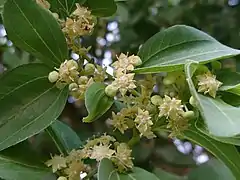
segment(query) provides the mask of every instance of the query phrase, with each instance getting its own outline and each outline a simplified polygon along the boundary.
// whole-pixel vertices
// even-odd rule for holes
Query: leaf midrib
[[[31,80],[24,83],[19,86],[18,86],[7,93],[3,95],[0,99],[0,102],[2,100],[7,96],[11,94],[17,90],[30,83],[34,82],[34,81],[42,79],[47,78],[47,76],[40,76],[42,77],[37,77],[33,79],[31,79]]]
[[[35,118],[31,121],[22,127],[17,131],[10,136],[6,138],[6,139],[1,142],[0,141],[0,146],[8,140],[14,136],[27,127],[33,123],[34,123],[48,111],[60,98],[62,94],[63,91],[64,93],[64,90],[61,90],[58,96],[53,102],[42,114]],[[37,132],[33,133],[35,134],[39,133]],[[29,137],[24,138],[26,139]]]
[[[143,59],[144,63],[148,61],[148,60],[152,58],[158,54],[169,49],[170,48],[171,48],[182,45],[189,43],[196,42],[205,42],[203,41],[210,42],[215,42],[211,40],[202,39],[200,40],[196,39],[198,40],[183,41],[169,46],[169,45],[164,48],[159,50],[160,51],[157,51],[150,56],[146,58],[148,59],[145,61]],[[150,49],[148,53],[152,51]],[[164,37],[163,38],[164,40]]]
[[[59,59],[58,58],[52,51],[47,44],[42,38],[38,32],[33,26],[32,24],[26,16],[22,10],[16,2],[15,0],[12,0],[13,2],[19,10],[19,11],[23,16],[29,24],[30,26],[30,28],[31,26],[33,30],[39,38],[49,51],[55,58],[57,61],[61,63],[61,60]]]
[[[197,56],[205,55],[214,53],[223,52],[227,50],[216,50],[214,51],[210,51],[202,53],[199,53],[194,55],[186,56],[179,58],[168,61],[164,63],[160,63],[152,66],[149,66],[149,68],[154,67],[156,67],[160,65],[162,66],[166,65],[164,66],[168,66],[168,64],[169,64],[176,61],[176,62],[180,61],[184,59],[190,59]],[[176,64],[171,64],[171,66],[177,65],[181,65],[184,63],[179,64],[175,63]],[[146,64],[144,62],[143,66]],[[142,68],[140,67],[139,67],[140,70]],[[143,68],[145,69],[145,67],[142,67]],[[148,62],[147,60],[146,63]],[[204,62],[203,60],[202,62]]]
[[[25,109],[37,100],[39,99],[44,95],[50,91],[55,88],[55,86],[51,86],[53,87],[49,88],[36,97],[32,100],[26,104],[22,107],[20,108],[16,111],[15,112],[13,115],[6,119],[6,122],[2,124],[0,124],[0,127],[3,127],[7,122],[11,121],[11,119],[15,117],[18,113],[24,109]]]
[[[41,167],[28,164],[26,164],[22,162],[13,160],[13,159],[6,158],[4,155],[0,155],[0,160],[6,161],[8,163],[12,163],[23,166],[32,168],[42,170],[49,170],[46,168]],[[2,163],[0,161],[0,167]]]
[[[229,159],[228,156],[226,156],[224,152],[221,151],[218,147],[219,146],[217,146],[208,139],[206,138],[202,135],[201,134],[189,129],[186,131],[189,131],[193,133],[194,134],[196,134],[204,139],[216,149],[229,163],[233,165],[233,166],[237,171],[240,176],[240,168],[238,168],[238,166]],[[203,147],[204,147],[210,152],[217,157],[219,157],[215,154],[217,153],[213,153],[212,150],[211,150],[206,146],[203,145],[197,141],[191,138],[190,139],[187,135],[187,138],[191,140],[191,141],[201,145]]]

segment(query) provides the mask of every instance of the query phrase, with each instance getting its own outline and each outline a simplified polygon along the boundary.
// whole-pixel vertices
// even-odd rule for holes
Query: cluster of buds
[[[59,156],[54,156],[49,160],[45,163],[49,167],[51,166],[54,173],[57,172],[63,176],[60,177],[70,180],[78,180],[81,173],[85,172],[89,172],[92,168],[88,165],[84,164],[84,160],[88,158],[95,160],[98,162],[105,158],[110,159],[116,166],[120,172],[126,171],[132,169],[133,165],[131,154],[132,150],[124,143],[118,143],[114,137],[104,134],[103,136],[89,140],[83,149],[77,150],[72,150],[67,157]]]
[[[56,70],[57,71],[53,71],[49,74],[48,78],[51,83],[56,83],[59,88],[63,87],[67,84],[69,84],[76,81],[79,75],[78,68],[79,70],[78,63],[76,61],[72,60],[66,60],[61,64],[59,68],[55,68]]]
[[[92,33],[96,20],[95,18],[87,8],[83,7],[82,7],[78,4],[76,4],[77,8],[72,14],[71,17],[67,18],[66,22],[64,24],[63,31],[69,39],[73,40],[74,39],[77,37],[88,35],[89,35]]]
[[[202,75],[198,75],[197,77],[198,83],[198,92],[203,92],[204,94],[208,94],[207,93],[214,98],[216,97],[216,95],[217,91],[222,84],[221,82],[217,80],[215,75],[214,75],[209,72],[206,73]]]
[[[72,60],[67,61],[67,60],[61,64],[59,68],[55,68],[55,71],[50,72],[48,78],[51,83],[56,83],[56,86],[60,89],[61,89],[67,85],[68,85],[70,91],[70,95],[71,95],[76,99],[83,99],[87,88],[94,82],[93,78],[84,75],[80,76],[78,63],[76,61]],[[85,68],[83,73],[85,73],[89,75],[93,74],[95,70],[95,66],[92,64],[86,64]]]
[[[127,91],[130,91],[136,88],[135,82],[134,78],[135,74],[130,72],[131,71],[133,71],[135,66],[141,65],[142,62],[140,58],[137,56],[131,55],[133,56],[127,57],[129,56],[122,53],[118,58],[117,56],[117,61],[112,65],[115,69],[115,80],[110,85],[106,87],[105,91],[107,95],[112,97],[116,95],[117,91],[119,90],[123,97],[125,95]]]

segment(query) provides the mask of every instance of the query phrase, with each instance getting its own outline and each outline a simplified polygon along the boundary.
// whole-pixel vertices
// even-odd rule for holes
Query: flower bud
[[[52,71],[51,73],[50,71],[48,78],[51,83],[52,83],[56,82],[59,78],[59,73],[56,71]]]
[[[78,88],[78,84],[74,83],[71,83],[69,86],[69,90],[72,91],[76,91]]]
[[[174,74],[169,74],[163,79],[163,83],[165,86],[172,85],[174,82],[175,84],[176,78]]]
[[[95,65],[90,63],[89,63],[85,65],[84,71],[86,75],[89,75],[94,73],[95,71]]]
[[[163,101],[162,97],[158,95],[155,95],[151,97],[151,103],[157,106],[160,106],[163,102]]]
[[[107,96],[112,97],[114,97],[116,94],[118,90],[119,89],[115,86],[111,84],[112,85],[108,85],[105,89],[105,92]]]
[[[52,15],[53,15],[55,19],[59,19],[59,15],[56,13],[52,13]]]
[[[196,74],[203,74],[209,72],[209,70],[207,66],[205,65],[198,65],[198,67],[196,71]]]
[[[80,78],[79,76],[78,83],[79,85],[83,84],[87,84],[88,80],[89,80],[87,76],[81,76]]]
[[[183,117],[186,119],[191,120],[195,117],[195,115],[194,111],[188,111],[183,113]]]
[[[174,97],[178,94],[174,91],[171,91],[169,94],[169,96],[173,98]]]
[[[67,61],[67,65],[66,63],[67,67],[71,70],[76,69],[78,69],[78,63],[74,60],[71,60]]]
[[[218,61],[215,61],[211,62],[211,65],[214,70],[220,70],[222,68],[222,64]]]
[[[189,100],[189,103],[193,106],[195,107],[197,103],[193,96],[191,96]]]
[[[133,55],[128,58],[130,62],[133,62],[131,63],[135,66],[138,66],[142,64],[142,61],[140,57],[139,56],[135,56]]]
[[[60,178],[59,176],[57,180],[67,180],[67,178],[63,176],[60,176]]]

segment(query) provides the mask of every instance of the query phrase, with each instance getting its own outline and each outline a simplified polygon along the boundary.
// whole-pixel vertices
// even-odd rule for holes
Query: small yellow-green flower
[[[120,143],[117,147],[117,149],[115,153],[115,156],[112,158],[114,163],[118,168],[119,171],[121,172],[125,170],[128,170],[133,168],[133,164],[132,160],[133,158],[131,156],[132,150],[127,146],[128,145],[124,143]]]
[[[132,90],[136,88],[134,77],[135,74],[134,73],[131,73],[127,74],[122,74],[117,77],[116,78],[114,82],[113,81],[113,85],[117,87],[122,95],[125,95],[128,90]]]
[[[87,35],[88,35],[91,33],[92,33],[95,23],[95,19],[94,18],[91,14],[91,12],[86,9],[88,8],[82,7],[78,4],[76,4],[77,8],[73,13],[71,18],[67,18],[67,19],[64,26],[63,31],[70,39],[74,39],[76,37]]]
[[[112,120],[111,122],[113,126],[117,129],[118,129],[123,135],[125,131],[129,128],[127,122],[127,118],[126,120],[125,115],[120,112],[119,111],[116,115],[113,111],[112,114]]]
[[[84,165],[84,163],[80,161],[75,161],[71,162],[68,166],[68,168],[63,171],[68,175],[69,180],[76,180],[80,179],[80,174],[86,170],[86,165]]]
[[[197,77],[198,83],[198,92],[203,92],[205,94],[210,93],[208,94],[214,98],[216,97],[216,93],[218,89],[222,84],[223,83],[217,80],[215,75],[214,75],[209,72],[202,75],[198,75]]]
[[[154,138],[155,136],[151,130],[151,126],[153,125],[152,119],[151,121],[151,116],[150,116],[148,111],[145,111],[139,108],[138,111],[138,113],[136,119],[134,121],[136,125],[136,127],[139,131],[140,132],[140,136],[144,136],[148,138],[149,139]]]
[[[114,150],[110,149],[110,147],[109,146],[100,144],[101,145],[96,145],[92,148],[92,152],[90,157],[91,159],[95,159],[96,161],[100,161],[105,158],[106,158],[110,159],[115,152]]]
[[[125,72],[134,70],[134,65],[129,61],[128,56],[122,53],[121,53],[119,57],[117,57],[118,60],[111,65],[115,68],[116,72],[116,75],[123,73],[127,73]]]
[[[165,99],[164,97],[163,102],[159,107],[160,112],[159,115],[160,117],[165,116],[167,118],[173,119],[177,119],[178,117],[179,116],[184,113],[183,109],[183,105],[181,104],[181,100],[180,100],[173,98],[168,97],[170,96],[165,95]]]
[[[52,157],[53,158],[49,160],[45,163],[49,168],[51,165],[53,173],[57,172],[57,170],[60,170],[67,167],[67,161],[65,157],[56,155]]]
[[[76,61],[72,60],[67,60],[61,64],[58,70],[56,67],[56,71],[57,69],[59,74],[59,80],[57,81],[64,83],[69,84],[73,82],[77,79],[79,74],[78,69],[78,63]]]

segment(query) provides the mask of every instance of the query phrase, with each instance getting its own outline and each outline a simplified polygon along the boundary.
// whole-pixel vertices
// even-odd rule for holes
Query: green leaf
[[[184,137],[194,143],[198,144],[203,147],[212,154],[223,162],[231,171],[236,178],[237,179],[239,179],[240,175],[240,156],[235,146],[228,144],[222,143],[213,139],[210,137],[201,132],[193,125],[189,128],[189,129],[184,132]]]
[[[117,172],[112,163],[109,159],[103,159],[100,163],[98,169],[98,175],[97,173],[98,180],[148,180],[146,179],[153,180],[159,180],[155,175],[143,169],[136,167],[134,167],[132,172],[127,174],[121,174]]]
[[[226,71],[224,72],[220,72],[222,73],[217,74],[217,78],[224,84],[220,87],[220,89],[218,90],[223,91],[235,94],[239,96],[240,96],[240,74],[236,72]]]
[[[176,25],[160,32],[155,35],[148,40],[141,48],[139,52],[139,55],[144,63],[135,70],[136,73],[153,73],[165,71],[172,71],[178,69],[183,69],[184,65],[189,59],[202,63],[206,63],[213,60],[222,59],[240,54],[240,50],[233,49],[223,45],[213,38],[205,33],[192,27],[187,26],[183,25]]]
[[[195,125],[197,129],[206,135],[211,137],[212,138],[216,140],[224,143],[236,145],[240,146],[240,135],[235,136],[231,137],[222,137],[214,136],[209,133],[205,124],[200,120],[198,120]]]
[[[0,153],[0,177],[6,180],[28,180],[26,179],[42,180],[46,178],[48,178],[48,180],[55,180],[56,178],[51,172],[51,170],[44,165],[39,159],[37,154],[31,150],[29,145],[28,147],[26,143],[22,143],[20,144],[12,147],[5,150]]]
[[[29,64],[20,66],[6,73],[0,77],[0,105],[1,109],[0,120],[0,151],[6,148],[16,144],[38,133],[47,127],[59,116],[63,109],[65,105],[67,99],[68,93],[67,89],[59,90],[54,85],[49,82],[47,77],[49,72],[52,71],[49,68],[42,64]]]
[[[78,136],[69,126],[65,124],[60,121],[55,121],[49,128],[53,131],[53,135],[56,137],[52,137],[54,141],[55,140],[56,140],[55,144],[60,144],[69,154],[72,149],[79,149],[83,144],[79,137]]]
[[[105,85],[101,83],[93,83],[87,90],[85,96],[85,104],[88,112],[88,116],[84,118],[83,119],[84,122],[91,122],[99,118],[100,117],[110,109],[114,101],[114,99],[109,97],[105,94]]]
[[[7,0],[4,6],[3,18],[5,27],[10,40],[17,46],[26,51],[31,53],[42,61],[50,67],[59,66],[62,62],[68,58],[68,50],[65,38],[58,23],[54,17],[52,16],[50,12],[36,4],[35,0]]]
[[[155,168],[153,173],[160,179],[158,180],[187,180],[187,177],[179,176],[178,176],[174,174],[172,174],[163,170],[159,168]]]
[[[98,167],[98,171],[97,176],[98,180],[115,180],[119,179],[119,176],[111,161],[108,159],[102,159]]]
[[[208,180],[236,180],[236,179],[232,174],[230,170],[221,162],[215,159],[212,159],[208,161],[208,162],[201,165],[197,168],[192,170],[189,174],[188,176],[188,180]]]
[[[207,125],[209,131],[213,136],[227,137],[236,136],[234,135],[240,134],[240,123],[239,118],[240,108],[235,107],[230,105],[219,99],[214,99],[197,93],[191,78],[192,78],[192,74],[196,71],[191,68],[196,68],[196,63],[191,62],[186,64],[185,69],[187,80],[192,96],[196,99],[198,108],[200,111],[202,117],[205,121]]]
[[[57,13],[64,16],[65,17],[69,17],[71,14],[76,8],[76,3],[79,3],[80,5],[84,4],[86,0],[49,0],[47,1],[51,4],[51,8],[50,10],[55,13]]]
[[[100,0],[102,1],[96,0],[87,0],[86,4],[85,5],[90,8],[91,11],[93,15],[103,17],[111,16],[112,15],[116,12],[117,8],[117,6],[115,2],[113,1],[115,0]]]

